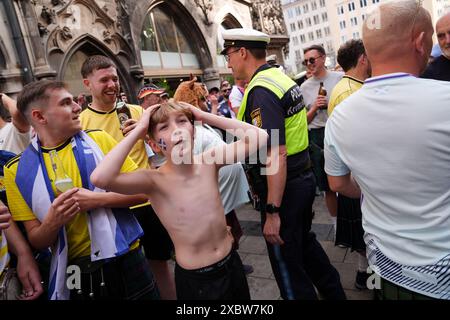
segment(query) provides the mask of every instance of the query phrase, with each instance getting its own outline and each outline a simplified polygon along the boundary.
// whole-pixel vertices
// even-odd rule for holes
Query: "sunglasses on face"
[[[314,64],[315,63],[317,59],[321,58],[323,56],[319,56],[315,58],[313,57],[312,57],[308,59],[303,60],[302,65],[306,66],[309,64],[307,63],[312,64]]]
[[[232,90],[230,89],[223,89],[222,92],[224,93],[229,92]]]

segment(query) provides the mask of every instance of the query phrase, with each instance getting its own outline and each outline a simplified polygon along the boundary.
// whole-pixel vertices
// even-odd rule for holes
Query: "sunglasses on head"
[[[308,59],[303,60],[302,65],[307,66],[309,62],[309,64],[314,64],[316,61],[318,59],[324,56],[319,56],[315,58],[313,57],[312,57]]]

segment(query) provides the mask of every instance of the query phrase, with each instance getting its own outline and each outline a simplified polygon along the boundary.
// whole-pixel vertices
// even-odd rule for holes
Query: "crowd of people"
[[[367,290],[368,266],[382,279],[375,298],[382,300],[450,299],[450,111],[450,12],[441,17],[435,26],[440,52],[431,58],[434,30],[429,12],[413,0],[382,3],[377,11],[367,17],[361,39],[346,41],[337,52],[339,67],[329,71],[325,66],[326,51],[317,44],[304,50],[305,78],[300,85],[286,75],[274,55],[265,57],[270,37],[260,31],[240,28],[223,31],[223,54],[233,74],[234,84],[223,80],[218,87],[209,88],[195,78],[180,83],[172,99],[164,89],[150,83],[135,94],[141,105],[130,104],[121,90],[116,66],[107,56],[89,56],[79,69],[90,98],[80,94],[75,100],[63,81],[41,80],[27,84],[15,100],[3,93],[0,97],[4,110],[0,122],[1,184],[0,227],[0,276],[15,272],[21,284],[9,299],[94,300],[117,299],[142,300],[190,300],[251,299],[246,275],[252,272],[252,266],[243,264],[237,251],[242,231],[235,209],[250,201],[261,214],[261,232],[265,239],[271,267],[283,300],[346,300],[340,277],[312,230],[313,204],[318,192],[324,195],[327,208],[335,226],[335,244],[359,252],[355,287]],[[69,286],[68,267],[75,266],[81,271],[78,285]],[[377,28],[368,23],[376,13],[380,24]]]

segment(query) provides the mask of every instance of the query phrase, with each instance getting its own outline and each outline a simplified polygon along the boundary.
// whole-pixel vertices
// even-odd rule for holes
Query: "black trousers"
[[[314,286],[318,289],[323,298],[333,300],[342,300],[346,298],[337,270],[333,267],[327,255],[311,230],[312,220],[312,206],[315,195],[315,177],[310,169],[297,176],[287,180],[282,202],[280,216],[281,222],[280,235],[284,242],[281,246],[271,244],[266,241],[270,261],[282,298],[286,300],[317,300],[317,295]],[[262,227],[263,229],[266,215],[264,211],[261,212]]]

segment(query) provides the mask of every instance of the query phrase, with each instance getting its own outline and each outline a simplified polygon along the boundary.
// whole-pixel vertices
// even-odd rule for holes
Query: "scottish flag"
[[[88,227],[91,243],[91,260],[94,261],[116,257],[128,252],[130,245],[143,235],[143,231],[134,216],[126,209],[97,208],[88,212]],[[44,162],[38,138],[34,138],[29,146],[21,156],[15,181],[24,199],[38,219],[42,222],[47,214],[54,199],[54,195]],[[63,225],[59,232],[57,241],[52,247],[52,257],[49,284],[49,298],[53,300],[67,300],[71,296],[66,284],[66,274],[68,254],[66,230]],[[96,143],[84,132],[79,132],[71,141],[73,151],[80,173],[84,188],[96,192],[106,192],[92,185],[89,178],[98,163],[103,159],[104,155]]]

